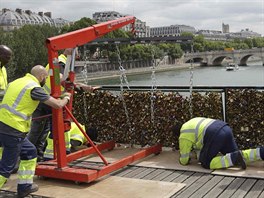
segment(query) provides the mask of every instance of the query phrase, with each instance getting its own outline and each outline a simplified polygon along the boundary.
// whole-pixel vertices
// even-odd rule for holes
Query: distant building
[[[252,31],[247,28],[244,30],[243,29],[239,32],[233,33],[229,36],[232,38],[232,36],[244,38],[248,38],[261,37],[261,34],[257,33]]]
[[[196,31],[194,27],[189,26],[185,25],[172,25],[170,26],[151,27],[150,30],[150,36],[152,37],[169,36],[181,36],[179,35],[183,32],[189,32],[195,34]]]
[[[221,31],[213,30],[200,30],[195,34],[199,35],[203,35],[206,40],[213,40],[218,41],[216,40],[223,41],[227,40],[226,34],[222,33]]]
[[[120,14],[119,12],[113,11],[106,11],[102,12],[95,12],[92,17],[93,17],[93,21],[94,20],[98,23],[100,23],[108,21],[117,19],[123,17],[128,16],[128,14]],[[135,25],[136,36],[141,37],[145,37],[149,35],[149,27],[146,26],[146,22],[144,22],[138,19],[137,18],[134,25]],[[131,31],[131,24],[128,25],[121,28],[124,30],[125,31]]]
[[[226,24],[222,23],[222,32],[225,33],[229,33],[229,24]]]
[[[248,28],[239,32],[229,32],[229,25],[222,24],[222,26],[223,32],[214,30],[200,30],[195,34],[202,35],[203,35],[206,40],[219,40],[223,41],[237,39],[243,39],[248,38],[261,37],[261,34],[251,31]],[[229,33],[226,32],[228,31]]]
[[[26,24],[35,25],[48,24],[52,26],[61,27],[70,23],[69,22],[69,21],[59,18],[60,19],[52,19],[51,16],[51,12],[44,12],[46,13],[41,12],[35,13],[30,10],[27,10],[23,11],[23,10],[18,8],[15,11],[8,9],[5,8],[0,11],[0,27],[2,27],[4,31],[11,31],[19,28]]]

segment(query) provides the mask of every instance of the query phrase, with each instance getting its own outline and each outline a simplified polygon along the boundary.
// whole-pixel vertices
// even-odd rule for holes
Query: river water
[[[252,62],[247,64],[249,66],[240,66],[238,70],[232,71],[226,71],[225,66],[211,67],[197,67],[193,69],[193,85],[196,86],[259,86],[264,86],[264,67],[261,62]],[[160,72],[156,72],[154,80],[152,80],[151,75],[151,67],[149,73],[140,74],[134,75],[127,75],[129,85],[152,85],[156,79],[156,85],[161,86],[169,85],[170,86],[178,86],[182,85],[189,86],[190,82],[191,75],[190,69],[178,69],[170,71]],[[120,85],[120,80],[117,76],[117,78],[106,79],[102,79],[91,82],[90,83],[94,85]]]

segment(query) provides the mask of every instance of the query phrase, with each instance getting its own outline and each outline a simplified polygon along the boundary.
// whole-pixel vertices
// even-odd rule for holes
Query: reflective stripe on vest
[[[85,141],[86,143],[86,139],[82,132],[78,127],[76,124],[77,123],[72,122],[71,124],[70,137],[71,140],[75,140],[79,141],[83,144]],[[79,123],[82,129],[85,131],[85,126]]]
[[[38,86],[38,84],[34,82],[32,82],[28,84],[21,90],[13,104],[12,107],[11,107],[6,104],[4,104],[0,105],[0,109],[4,108],[5,109],[20,117],[26,121],[30,120],[31,118],[31,116],[28,116],[16,110],[17,107],[22,98],[26,92],[28,88],[32,87],[33,86]]]
[[[203,141],[205,134],[206,131],[208,127],[209,126],[216,120],[205,118],[200,118],[200,120],[198,120],[198,123],[191,123],[196,121],[193,120],[193,119],[191,120],[184,124],[186,129],[182,129],[181,132],[180,138],[184,136],[184,138],[185,138],[193,142],[194,144],[194,148],[196,151],[201,149],[202,145],[203,145]],[[202,135],[199,141],[199,131],[204,121],[207,121],[206,125],[204,126],[203,127],[201,132],[200,132]],[[197,125],[193,126],[195,128],[188,128],[189,123],[193,124],[192,125],[196,124]],[[187,134],[192,134],[194,135],[194,139],[191,137],[186,137]],[[199,118],[194,118],[194,119],[198,119]]]
[[[34,76],[30,74],[26,74],[25,76],[14,81],[10,83],[7,89],[1,105],[0,106],[0,121],[13,128],[21,132],[28,132],[30,129],[31,116],[39,104],[39,100],[33,100],[31,97],[31,91],[36,87],[40,87],[38,79]]]
[[[71,139],[76,140],[83,142],[83,136],[82,136],[79,134],[73,134],[75,135],[71,135]]]

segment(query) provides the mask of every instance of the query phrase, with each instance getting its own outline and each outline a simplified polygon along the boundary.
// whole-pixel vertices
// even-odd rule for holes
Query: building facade
[[[156,27],[150,28],[150,36],[152,37],[169,36],[179,36],[184,32],[189,32],[195,34],[196,32],[195,28],[190,26],[184,25],[172,25],[170,26],[166,26]]]
[[[226,24],[222,23],[222,32],[225,33],[229,33],[229,24]]]
[[[0,11],[0,27],[2,27],[4,31],[12,31],[16,29],[18,29],[24,25],[28,24],[31,25],[37,25],[48,24],[52,26],[61,27],[70,23],[69,21],[60,18],[58,19],[52,19],[51,16],[51,12],[44,12],[46,13],[41,12],[35,13],[30,10],[27,10],[23,11],[23,10],[18,8],[15,11],[5,8]]]
[[[245,30],[243,29],[239,32],[237,32],[230,34],[231,39],[232,37],[236,38],[237,37],[244,38],[248,38],[261,37],[261,34],[257,33],[252,31],[247,28]]]
[[[222,31],[212,30],[200,30],[195,34],[199,35],[203,35],[206,40],[219,41],[225,41],[227,40],[227,36],[226,34],[221,32]]]
[[[95,12],[92,17],[93,17],[93,21],[94,20],[98,23],[100,23],[108,21],[117,19],[123,17],[128,16],[128,14],[122,14],[118,12],[114,11],[107,11],[103,12]],[[150,27],[146,26],[146,22],[144,22],[136,18],[134,26],[135,30],[135,33],[137,37],[145,37],[149,36],[149,28]],[[127,31],[131,31],[132,27],[131,27],[132,25],[130,24],[121,28],[123,29],[121,30]]]

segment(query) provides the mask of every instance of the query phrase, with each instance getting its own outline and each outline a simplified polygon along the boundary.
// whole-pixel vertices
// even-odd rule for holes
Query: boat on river
[[[240,69],[239,68],[239,66],[237,64],[233,63],[228,63],[228,65],[226,67],[226,71],[232,71]]]

